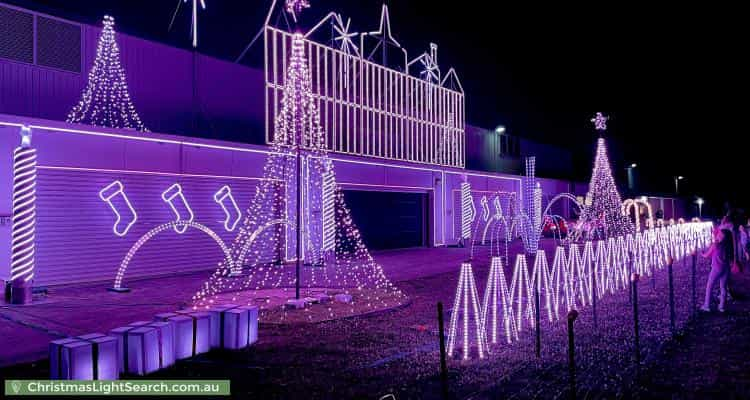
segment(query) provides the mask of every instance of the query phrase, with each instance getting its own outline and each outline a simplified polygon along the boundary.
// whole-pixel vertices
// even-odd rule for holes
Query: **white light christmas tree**
[[[98,42],[94,63],[88,75],[88,82],[77,105],[68,114],[66,121],[72,123],[80,123],[113,128],[134,129],[140,131],[148,131],[137,113],[130,97],[124,69],[120,61],[120,51],[116,39],[114,28],[114,18],[110,16],[105,16],[103,22],[103,29]]]
[[[298,283],[302,298],[325,292],[333,295],[342,292],[352,296],[352,301],[337,314],[333,307],[326,305],[330,317],[398,305],[406,298],[385,276],[380,265],[373,260],[345,204],[343,192],[337,187],[332,162],[327,156],[324,136],[314,95],[303,36],[297,33],[293,37],[280,111],[275,120],[275,134],[271,152],[264,167],[264,174],[232,246],[233,265],[220,264],[218,269],[193,299],[195,308],[207,307],[218,301],[238,301],[248,292],[251,300],[280,292],[287,297],[296,292]],[[303,263],[298,274],[294,265],[298,252]]]
[[[613,178],[608,157],[606,144],[603,137],[598,139],[594,166],[587,196],[587,200],[578,223],[578,227],[574,233],[574,238],[581,239],[596,240],[623,235],[633,231],[633,226],[622,212],[622,201]],[[599,114],[593,120],[597,129],[603,131],[606,127],[606,118]]]

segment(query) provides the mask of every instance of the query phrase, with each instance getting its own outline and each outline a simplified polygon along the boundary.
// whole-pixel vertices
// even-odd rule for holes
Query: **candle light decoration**
[[[120,61],[120,51],[116,39],[114,27],[114,18],[106,15],[103,21],[103,28],[98,42],[94,64],[89,72],[87,84],[78,103],[68,114],[66,121],[70,123],[80,123],[113,128],[134,129],[140,131],[148,131],[137,113],[129,94],[125,71]]]

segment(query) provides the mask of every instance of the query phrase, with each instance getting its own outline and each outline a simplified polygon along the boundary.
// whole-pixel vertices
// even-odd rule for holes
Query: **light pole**
[[[704,203],[704,201],[701,197],[697,198],[696,203],[698,207],[699,218],[703,219],[702,218],[702,206]]]
[[[628,182],[628,189],[631,191],[635,190],[634,189],[634,170],[637,166],[637,164],[636,163],[632,163],[629,167],[626,168],[627,172]]]
[[[679,175],[681,176],[676,176],[674,177],[675,187],[675,194],[678,195],[679,195],[679,181],[684,179],[684,176]]]

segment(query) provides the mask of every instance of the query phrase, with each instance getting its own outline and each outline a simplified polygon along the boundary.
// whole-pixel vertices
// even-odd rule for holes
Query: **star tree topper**
[[[309,0],[286,0],[285,7],[286,5],[286,11],[290,13],[295,23],[297,22],[297,14],[301,12],[304,8],[309,8],[310,6]]]
[[[598,130],[603,131],[607,129],[607,120],[610,118],[600,113],[602,112],[596,112],[595,117],[591,119],[591,122],[594,123],[595,129]]]

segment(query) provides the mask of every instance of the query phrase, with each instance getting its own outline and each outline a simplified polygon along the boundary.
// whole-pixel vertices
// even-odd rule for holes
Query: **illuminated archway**
[[[251,233],[247,241],[245,241],[236,260],[231,264],[229,264],[233,266],[232,273],[241,273],[242,265],[244,261],[247,256],[247,254],[255,240],[255,239],[267,229],[273,226],[280,225],[291,226],[290,222],[284,219],[274,219],[257,228],[256,230]]]
[[[212,230],[204,225],[191,221],[183,221],[174,221],[160,225],[152,229],[138,239],[129,250],[119,266],[115,279],[113,287],[115,291],[125,291],[122,287],[122,280],[129,263],[142,246],[159,233],[172,229],[185,231],[189,228],[195,228],[205,233],[217,243],[225,255],[225,259],[229,266],[233,264],[230,250],[225,244],[221,238]]]
[[[547,206],[542,214],[542,218],[548,214],[551,207],[558,201],[563,199],[567,199],[573,202],[573,203],[578,209],[580,214],[582,209],[582,205],[580,203],[574,195],[570,193],[560,193],[551,199]]]

